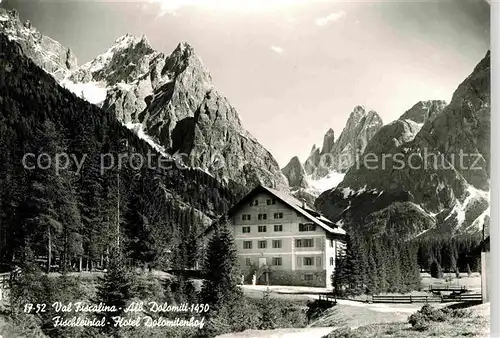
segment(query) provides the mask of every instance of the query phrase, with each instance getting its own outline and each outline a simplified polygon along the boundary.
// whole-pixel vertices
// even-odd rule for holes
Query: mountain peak
[[[355,106],[352,113],[351,114],[353,113],[358,114],[365,114],[365,107],[362,105],[358,105],[356,106]]]
[[[30,24],[29,20],[21,22],[18,11],[14,9],[8,10],[0,8],[0,34],[5,35],[11,41],[18,43],[23,52],[37,64],[53,77],[59,81],[66,77],[70,71],[76,68],[76,58],[68,49],[49,37],[44,35]]]
[[[330,153],[332,150],[334,145],[335,139],[334,131],[331,127],[326,133],[324,136],[323,145],[321,152],[321,154]]]
[[[299,164],[301,163],[298,157],[299,156],[295,156],[291,158],[289,162],[289,164],[295,164],[299,163]]]
[[[352,112],[351,112],[347,121],[346,127],[349,126],[353,126],[360,122],[362,118],[366,116],[366,111],[365,107],[361,105],[358,105],[354,107]]]
[[[153,49],[147,38],[145,34],[143,34],[140,36],[135,36],[129,33],[126,33],[126,34],[116,39],[112,46],[110,47],[108,51],[112,50],[121,49],[126,49],[140,45],[145,46],[148,51],[153,51]]]
[[[183,56],[184,57],[189,57],[196,54],[195,53],[194,48],[188,42],[182,41],[181,41],[174,50],[172,54],[179,54]]]
[[[447,104],[444,100],[429,100],[425,101],[421,101],[417,102],[414,106],[405,112],[398,120],[410,120],[420,124],[424,123],[429,120],[432,120],[439,114],[443,111]]]
[[[306,178],[305,179],[306,174],[305,170],[298,157],[294,156],[289,162],[281,171],[288,181],[289,186],[295,188],[307,188],[308,184]]]

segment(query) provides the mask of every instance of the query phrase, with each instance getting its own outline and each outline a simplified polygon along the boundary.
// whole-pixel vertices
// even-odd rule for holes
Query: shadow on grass
[[[467,302],[452,304],[445,307],[451,309],[453,310],[458,309],[463,309],[479,305],[483,304],[482,303],[482,301],[478,301],[476,302]]]

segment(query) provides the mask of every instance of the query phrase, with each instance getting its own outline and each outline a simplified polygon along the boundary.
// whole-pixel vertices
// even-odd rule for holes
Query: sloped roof
[[[318,225],[330,234],[344,235],[346,234],[345,230],[337,227],[325,217],[316,211],[306,205],[298,199],[288,194],[265,186],[259,185],[244,197],[229,210],[222,218],[230,216],[238,209],[257,193],[266,192],[272,195],[285,204],[286,204],[305,217],[309,220]],[[205,234],[213,227],[211,226],[205,230]]]
[[[345,235],[346,233],[344,230],[336,227],[331,227],[325,223],[329,223],[333,225],[329,220],[318,212],[307,207],[303,208],[303,202],[299,200],[293,196],[274,189],[263,186],[261,187],[279,199],[286,204],[287,204],[307,218],[316,224],[320,226],[325,230],[331,233],[336,234]],[[317,214],[318,216],[312,215]]]

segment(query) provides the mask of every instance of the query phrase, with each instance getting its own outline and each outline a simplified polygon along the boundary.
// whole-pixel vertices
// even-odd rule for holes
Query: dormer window
[[[276,203],[276,199],[267,199],[266,203],[268,204],[266,205],[275,205]]]
[[[308,223],[306,224],[300,223],[299,226],[299,231],[302,232],[315,231],[316,229],[316,228],[315,224]]]

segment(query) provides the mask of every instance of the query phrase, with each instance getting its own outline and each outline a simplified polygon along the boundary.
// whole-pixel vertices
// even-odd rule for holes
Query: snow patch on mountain
[[[129,45],[134,42],[134,37],[127,34],[117,39],[113,45],[113,46],[108,49],[105,53],[101,54],[95,59],[86,63],[79,68],[87,70],[92,73],[99,71],[108,65],[109,65],[114,55],[118,52],[124,49]]]
[[[466,215],[466,211],[471,207],[473,203],[481,200],[489,202],[489,192],[478,189],[469,184],[467,186],[467,194],[463,202],[457,200],[455,205],[450,213],[445,219],[445,221],[451,217],[451,216],[455,216],[457,223],[457,227],[461,227],[465,219]],[[475,220],[473,224],[478,225],[482,215]],[[486,215],[483,218],[483,224],[484,222],[484,218]]]
[[[350,195],[354,193],[354,191],[349,187],[347,187],[342,189],[343,197],[345,199],[347,199]]]
[[[171,157],[166,151],[164,147],[156,143],[150,136],[146,134],[144,130],[144,126],[140,123],[127,122],[129,123],[124,123],[123,125],[134,132],[138,137],[145,141],[156,150],[163,156],[170,158]]]
[[[312,174],[305,177],[309,187],[306,191],[312,194],[317,196],[323,192],[329,189],[335,188],[344,178],[345,174],[332,171],[325,176],[318,179],[314,179]]]
[[[129,84],[122,82],[121,82],[116,85],[116,87],[124,91],[129,91],[134,88],[134,84],[138,82],[139,81],[135,81],[131,84]]]
[[[107,88],[105,82],[99,82],[75,83],[68,79],[64,79],[61,83],[63,87],[69,90],[79,97],[93,104],[99,105],[101,103],[106,99],[107,92]]]
[[[435,218],[436,214],[434,214],[430,213],[425,210],[418,204],[411,202],[410,202],[412,205],[424,215],[434,220],[435,220]],[[424,232],[427,231],[426,229]]]
[[[422,235],[429,231],[430,230],[432,229],[426,229],[422,231],[416,235],[415,234],[415,238],[417,238]]]

